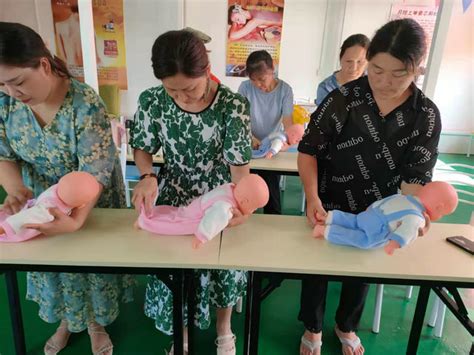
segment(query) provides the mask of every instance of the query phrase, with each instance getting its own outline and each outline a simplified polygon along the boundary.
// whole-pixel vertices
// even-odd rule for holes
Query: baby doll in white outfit
[[[12,216],[0,209],[0,242],[21,242],[33,238],[41,233],[34,229],[23,228],[25,224],[30,224],[46,223],[54,221],[54,217],[49,211],[50,208],[57,208],[63,213],[69,215],[74,208],[80,208],[97,197],[100,190],[99,182],[90,174],[86,172],[71,172],[62,177],[57,184],[52,186],[39,195],[37,199],[29,200],[22,210]]]

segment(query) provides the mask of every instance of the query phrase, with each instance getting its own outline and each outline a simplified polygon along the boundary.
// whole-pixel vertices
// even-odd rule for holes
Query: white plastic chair
[[[381,314],[382,310],[382,305],[384,288],[384,284],[377,284],[376,287],[376,292],[374,310],[374,314],[372,328],[372,332],[378,334],[380,329]],[[414,286],[407,286],[406,291],[405,297],[406,299],[410,299],[412,295],[413,287]]]
[[[430,318],[428,325],[435,328],[434,336],[441,337],[445,314],[446,307],[443,302],[440,301],[439,297],[435,295],[436,299],[431,309]],[[376,299],[374,309],[374,315],[373,319],[372,332],[378,334],[380,329],[380,325],[382,306],[384,286],[383,284],[377,284],[376,287]],[[405,297],[407,300],[411,299],[413,288],[413,286],[407,286],[406,291]]]
[[[442,336],[444,324],[446,310],[446,306],[436,294],[435,299],[432,308],[430,318],[427,324],[431,327],[434,327],[434,331],[433,333],[435,337],[441,338]]]
[[[459,202],[464,203],[471,205],[474,205],[473,199],[469,197],[474,195],[472,192],[467,191],[458,187],[474,187],[474,173],[456,170],[455,168],[461,168],[468,169],[474,172],[474,166],[463,164],[459,164],[455,163],[451,164],[447,164],[438,159],[435,167],[433,175],[433,181],[444,181],[452,184],[455,188],[459,195]]]

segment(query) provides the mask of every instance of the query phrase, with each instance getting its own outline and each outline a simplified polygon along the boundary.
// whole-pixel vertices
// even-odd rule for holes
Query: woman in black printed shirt
[[[409,19],[390,21],[377,31],[367,52],[368,66],[368,75],[347,84],[329,94],[313,115],[304,137],[299,146],[298,167],[307,198],[307,216],[312,225],[316,224],[316,213],[325,214],[327,210],[337,209],[354,213],[362,212],[373,202],[396,193],[401,189],[402,194],[411,194],[431,179],[438,152],[437,148],[441,129],[440,115],[436,105],[415,86],[414,79],[420,72],[420,64],[426,53],[425,34],[419,24]],[[303,281],[299,319],[304,323],[306,329],[301,342],[300,355],[314,355],[320,352],[327,282],[316,277],[310,277]],[[364,349],[355,333],[361,317],[369,285],[358,282],[343,282],[339,307],[336,314],[336,333],[343,343],[342,354],[364,354]]]

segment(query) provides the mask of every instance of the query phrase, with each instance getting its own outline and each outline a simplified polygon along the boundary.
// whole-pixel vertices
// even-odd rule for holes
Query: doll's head
[[[269,199],[269,192],[268,187],[264,180],[259,176],[255,174],[249,174],[242,178],[236,185],[234,191],[234,196],[238,204],[240,211],[245,215],[253,213],[257,208],[260,208],[266,205]]]
[[[456,209],[458,202],[458,196],[453,186],[445,182],[439,181],[434,181],[423,186],[416,194],[416,195],[424,206],[431,220],[435,221],[444,216],[451,213]]]
[[[75,171],[65,175],[59,180],[57,192],[60,199],[67,205],[73,207],[80,207],[94,199],[98,194],[100,189],[99,184],[94,176],[86,172],[79,172]]]
[[[303,125],[297,124],[293,124],[286,129],[286,134],[288,138],[288,143],[289,145],[293,145],[299,142],[302,138],[304,133],[304,129]]]

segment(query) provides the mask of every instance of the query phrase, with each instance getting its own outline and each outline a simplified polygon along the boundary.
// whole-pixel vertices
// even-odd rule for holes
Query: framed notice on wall
[[[52,11],[56,46],[56,55],[65,62],[69,71],[73,77],[80,81],[84,82],[84,75],[82,51],[78,5],[77,0],[51,0]]]
[[[97,62],[98,77],[99,85],[118,85],[120,89],[127,90],[127,82],[126,59],[124,29],[123,0],[93,0],[93,16],[95,35]]]
[[[278,68],[280,53],[280,46],[283,20],[284,0],[269,0],[265,1],[245,0],[228,0],[227,23],[228,21],[227,36],[226,76],[244,77],[246,60],[249,54],[258,50],[265,50],[270,53],[273,59],[276,73]]]
[[[399,4],[393,4],[392,6],[389,20],[393,20],[406,18],[410,18],[418,22],[425,31],[427,39],[427,55],[430,53],[430,49],[437,18],[438,8],[436,5],[430,6],[419,6]],[[424,79],[424,75],[420,75],[417,79],[416,84],[419,88],[422,88]],[[421,62],[422,67],[425,67],[428,59],[427,56],[422,63]]]

